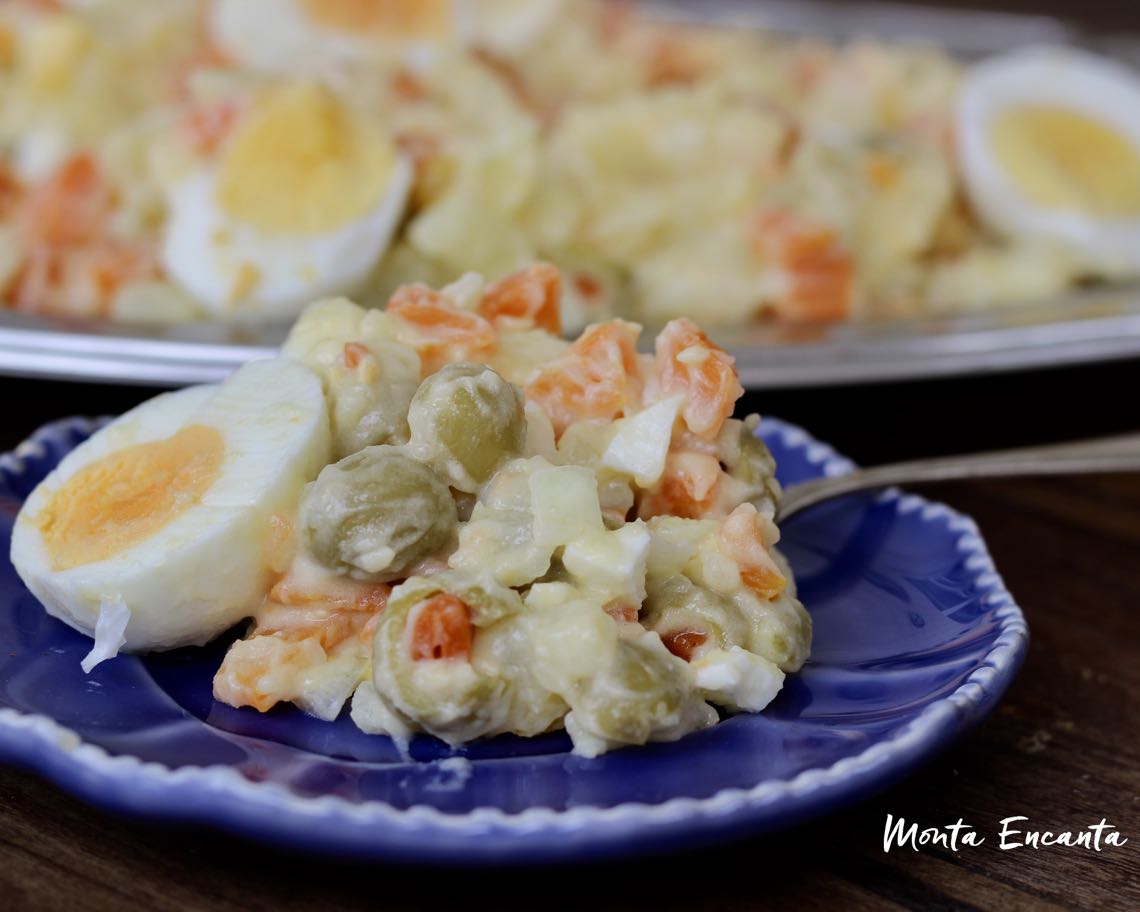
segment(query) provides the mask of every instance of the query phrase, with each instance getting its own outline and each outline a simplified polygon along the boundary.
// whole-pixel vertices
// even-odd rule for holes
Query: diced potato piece
[[[647,575],[653,578],[663,579],[680,573],[700,547],[701,543],[717,532],[718,524],[716,520],[700,520],[669,516],[658,516],[648,520],[647,527],[651,537],[650,549],[647,562]]]
[[[638,486],[645,489],[653,487],[662,477],[681,401],[681,397],[670,397],[630,417],[616,421],[615,432],[602,456],[602,462],[605,466],[633,477]]]
[[[650,543],[650,534],[644,523],[639,520],[614,531],[601,532],[569,542],[563,552],[563,565],[585,585],[617,598],[626,598],[639,605],[645,599],[645,575]]]
[[[579,466],[559,466],[537,472],[530,477],[529,481],[534,519],[534,540],[537,544],[558,546],[605,530],[599,503],[595,474],[589,469]]]

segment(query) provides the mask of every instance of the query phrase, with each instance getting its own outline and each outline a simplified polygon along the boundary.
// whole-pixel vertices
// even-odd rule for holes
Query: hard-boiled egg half
[[[1084,52],[1059,48],[1026,50],[980,63],[967,74],[958,99],[956,136],[962,172],[973,206],[992,229],[1009,236],[1057,241],[1077,252],[1092,268],[1114,277],[1140,274],[1140,78],[1127,67]]]
[[[301,72],[318,73],[338,64],[372,60],[382,55],[415,63],[429,59],[441,48],[463,41],[468,29],[470,0],[270,0],[213,0],[207,21],[212,38],[227,55],[247,69],[264,73],[285,74]]]
[[[325,73],[336,66],[384,59],[397,60],[414,66],[429,64],[441,50],[454,46],[476,44],[501,54],[522,51],[555,23],[570,0],[213,0],[207,21],[213,41],[232,59],[252,71],[274,74]]]
[[[216,156],[172,185],[160,257],[170,278],[218,316],[294,316],[311,299],[353,291],[382,257],[402,217],[413,178],[413,168],[379,127],[348,107],[332,91],[307,83],[293,83],[275,87],[249,105]]]
[[[248,363],[219,387],[197,387],[159,396],[120,417],[69,454],[29,497],[15,521],[11,558],[23,581],[52,615],[96,639],[83,667],[87,669],[123,648],[140,651],[203,643],[256,610],[271,583],[278,550],[303,489],[330,459],[329,423],[320,379],[302,365],[282,359]]]

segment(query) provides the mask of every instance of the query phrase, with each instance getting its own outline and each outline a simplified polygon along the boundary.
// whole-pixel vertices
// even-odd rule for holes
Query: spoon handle
[[[849,474],[818,479],[786,488],[776,518],[781,521],[806,508],[822,501],[858,491],[926,482],[1017,476],[1123,472],[1140,470],[1140,433],[1085,441],[911,461],[857,470]]]

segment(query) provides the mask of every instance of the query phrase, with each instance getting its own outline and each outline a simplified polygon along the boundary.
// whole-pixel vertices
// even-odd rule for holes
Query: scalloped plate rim
[[[745,832],[757,834],[815,817],[866,797],[899,779],[978,721],[998,700],[1023,662],[1029,636],[1024,616],[1003,584],[974,521],[943,504],[891,489],[878,496],[901,513],[920,512],[924,523],[941,522],[966,558],[966,565],[1000,629],[994,643],[966,680],[891,735],[827,767],[806,770],[789,779],[762,780],[751,787],[725,789],[705,798],[673,797],[657,804],[625,803],[609,807],[579,806],[560,811],[536,806],[513,814],[488,805],[458,815],[420,804],[401,810],[381,801],[352,802],[338,796],[303,797],[276,783],[252,781],[226,766],[171,768],[126,754],[112,755],[46,716],[0,707],[0,760],[34,770],[67,791],[113,812],[174,822],[219,825],[238,834],[291,847],[375,859],[427,862],[476,863],[492,860],[526,862],[593,858],[704,844]],[[45,456],[48,442],[63,445],[66,434],[89,434],[107,420],[75,417],[46,424],[11,452],[0,454],[0,471],[19,475],[29,459]],[[853,463],[794,425],[765,416],[764,429],[829,475],[850,471]]]

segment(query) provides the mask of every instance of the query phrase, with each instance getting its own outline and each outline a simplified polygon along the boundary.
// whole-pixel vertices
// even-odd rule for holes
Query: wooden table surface
[[[338,863],[288,855],[214,832],[128,822],[90,808],[27,773],[0,769],[0,909],[303,909],[423,908],[480,898],[502,909],[546,907],[745,909],[1140,909],[1140,475],[944,485],[926,492],[976,517],[1010,589],[1028,615],[1032,636],[1027,662],[998,709],[976,729],[900,785],[855,807],[790,832],[683,855],[588,867],[440,872]],[[892,386],[786,391],[749,396],[746,406],[800,422],[862,463],[1130,431],[1140,427],[1140,361],[1103,366]],[[0,447],[7,449],[46,419],[121,410],[149,394],[143,390],[0,380]],[[1017,815],[1028,817],[1035,828],[1078,831],[1107,818],[1130,842],[1097,854],[1081,848],[998,849],[998,820]],[[987,838],[978,848],[882,851],[886,814],[940,828],[962,818]]]

